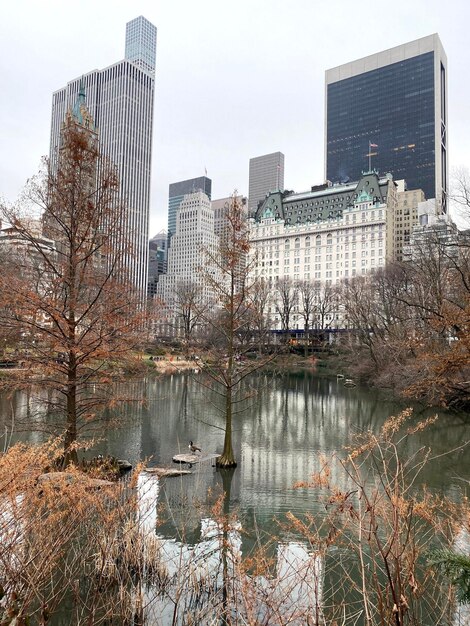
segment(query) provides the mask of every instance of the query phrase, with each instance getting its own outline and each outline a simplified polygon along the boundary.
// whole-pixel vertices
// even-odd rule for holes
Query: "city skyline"
[[[41,5],[26,1],[3,7],[1,24],[2,68],[7,97],[2,100],[3,152],[0,164],[0,194],[10,201],[15,200],[27,178],[36,173],[41,155],[48,153],[50,94],[73,77],[95,67],[106,67],[122,57],[122,30],[127,22],[141,14],[158,27],[159,34],[150,235],[166,226],[168,183],[206,174],[213,180],[213,197],[228,196],[236,187],[239,193],[248,193],[248,164],[251,156],[281,149],[286,156],[285,186],[300,191],[323,181],[324,74],[327,69],[435,32],[439,34],[449,61],[449,166],[470,165],[470,130],[466,121],[467,86],[458,77],[463,75],[470,58],[464,25],[470,9],[464,2],[452,2],[444,8],[437,2],[397,3],[396,10],[388,18],[389,29],[382,29],[380,15],[371,18],[366,3],[359,0],[353,14],[346,16],[348,3],[336,2],[320,8],[302,0],[293,8],[261,1],[255,5],[241,2],[235,15],[228,14],[218,3],[206,0],[198,7],[188,5],[183,23],[169,1],[160,3],[157,10],[151,2],[139,2],[131,6],[122,1],[97,5],[86,0],[71,20],[68,7],[51,1]],[[370,17],[368,37],[353,37],[351,33],[360,31],[364,14]],[[260,34],[267,22],[272,40],[283,43],[267,47]],[[312,20],[324,23],[314,39],[309,35]],[[271,86],[279,85],[274,96]],[[205,29],[201,39],[199,25]],[[341,42],[348,39],[347,49]]]

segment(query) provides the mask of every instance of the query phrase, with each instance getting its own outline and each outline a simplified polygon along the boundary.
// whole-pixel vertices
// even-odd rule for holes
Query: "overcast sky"
[[[142,14],[158,28],[150,228],[151,236],[167,225],[168,183],[203,175],[206,167],[212,182],[212,198],[228,196],[235,188],[246,195],[248,188],[248,158],[279,150],[285,153],[285,187],[301,191],[324,180],[324,70],[438,31],[448,57],[449,111],[449,155],[451,167],[470,166],[469,80],[470,66],[469,20],[470,4],[469,0],[396,0],[387,3],[368,0],[152,0],[1,0],[0,5],[0,146],[0,197],[14,201],[28,177],[37,171],[41,155],[48,154],[52,92],[89,70],[103,68],[124,57],[125,23]]]

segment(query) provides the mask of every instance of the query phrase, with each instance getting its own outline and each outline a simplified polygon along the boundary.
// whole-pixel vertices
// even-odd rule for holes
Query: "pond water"
[[[314,490],[293,488],[296,482],[306,480],[321,467],[323,456],[343,455],[353,435],[366,431],[378,432],[388,416],[397,414],[404,406],[378,392],[358,387],[347,389],[341,380],[320,377],[309,372],[253,376],[245,386],[251,397],[240,404],[234,423],[234,445],[238,466],[234,472],[220,472],[209,462],[193,469],[192,475],[160,481],[153,475],[143,488],[154,495],[150,525],[165,543],[169,563],[182,553],[201,548],[207,528],[214,528],[210,507],[223,491],[227,493],[226,506],[235,513],[243,531],[236,535],[237,551],[249,553],[256,541],[276,537],[278,570],[284,568],[295,559],[295,570],[306,554],[294,532],[283,525],[289,511],[300,517],[324,511],[324,503]],[[190,439],[202,446],[204,453],[220,452],[223,444],[223,416],[220,410],[221,398],[201,387],[193,377],[181,374],[129,383],[125,392],[141,402],[121,406],[118,412],[122,425],[102,430],[102,438],[93,451],[128,459],[132,464],[145,459],[149,466],[172,465],[173,454],[187,452]],[[411,423],[438,413],[439,419],[424,431],[408,438],[403,445],[403,455],[407,459],[422,446],[429,447],[436,458],[422,470],[417,488],[423,485],[457,499],[470,478],[470,456],[461,444],[470,439],[470,415],[414,407]],[[14,398],[0,397],[0,425],[6,442],[24,441],[37,442],[44,438],[43,428],[48,422],[47,416],[36,411],[38,399],[18,393]],[[11,423],[23,421],[30,412],[38,426],[35,432],[11,433]],[[347,478],[337,469],[331,480],[346,488]]]
[[[235,416],[233,440],[238,466],[231,478],[230,503],[246,521],[256,519],[258,525],[268,531],[275,518],[281,517],[289,510],[299,515],[316,507],[309,489],[293,489],[295,482],[308,480],[312,473],[320,468],[321,457],[344,453],[343,447],[349,444],[353,435],[368,430],[377,432],[388,416],[396,414],[405,406],[376,391],[358,387],[347,389],[340,380],[317,376],[307,371],[280,375],[260,375],[252,377],[246,386],[252,397],[240,405],[241,412]],[[104,430],[101,434],[103,440],[95,446],[95,451],[127,459],[133,463],[147,459],[149,465],[172,465],[173,454],[187,451],[190,439],[200,445],[205,453],[220,452],[223,444],[223,416],[220,410],[221,399],[198,384],[194,377],[179,374],[129,383],[124,392],[140,401],[122,406],[118,412],[122,425]],[[470,415],[415,407],[412,422],[437,413],[440,419],[425,431],[409,438],[405,445],[404,454],[408,455],[421,446],[431,446],[434,455],[438,456],[457,448],[470,438]],[[0,427],[4,440],[38,442],[46,436],[42,431],[48,422],[47,417],[34,410],[38,402],[36,398],[18,394],[12,398],[0,396]],[[427,465],[421,475],[422,483],[447,494],[460,493],[465,480],[470,478],[470,455],[461,448]],[[222,489],[222,478],[210,463],[183,479],[166,480],[164,490],[166,498],[183,502],[188,495],[202,503],[209,488],[214,494]],[[12,414],[16,423],[24,421],[29,410],[34,419],[36,431],[11,433]],[[191,512],[197,534],[198,513]]]

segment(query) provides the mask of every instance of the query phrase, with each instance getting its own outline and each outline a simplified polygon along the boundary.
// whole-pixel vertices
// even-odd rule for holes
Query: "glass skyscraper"
[[[326,99],[325,152],[326,178],[333,182],[345,182],[359,179],[362,172],[369,169],[369,164],[382,175],[390,172],[395,180],[405,179],[409,189],[422,189],[427,198],[436,198],[439,213],[447,211],[448,174],[447,169],[447,88],[446,83],[447,65],[446,56],[438,36],[435,34],[326,71]]]
[[[98,133],[101,151],[116,165],[120,181],[120,197],[127,207],[127,216],[125,228],[133,249],[128,261],[130,278],[142,294],[146,294],[148,265],[148,229],[150,197],[154,96],[154,74],[156,54],[156,27],[141,16],[126,25],[126,58],[102,70],[95,70],[73,80],[53,94],[50,151],[51,162],[55,163],[58,153],[61,128],[67,111],[75,103],[81,84],[85,90],[87,108],[91,115]]]
[[[125,58],[133,62],[143,69],[149,72],[154,72],[156,59],[157,28],[142,16],[131,21],[126,24],[126,35]]]

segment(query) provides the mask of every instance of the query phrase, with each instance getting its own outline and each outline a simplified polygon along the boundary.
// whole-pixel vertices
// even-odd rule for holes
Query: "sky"
[[[83,73],[105,67],[124,58],[125,23],[141,14],[158,27],[150,223],[150,236],[167,226],[168,184],[206,173],[212,180],[212,198],[226,197],[236,190],[247,195],[249,158],[280,150],[285,154],[285,187],[300,192],[324,181],[324,73],[328,68],[437,32],[448,57],[449,113],[448,143],[450,168],[470,167],[469,92],[470,50],[468,28],[470,9],[469,0],[397,0],[379,3],[366,0],[167,0],[25,0],[1,1],[0,6],[0,199],[15,201],[27,179],[38,171],[41,157],[49,152],[52,93]]]

